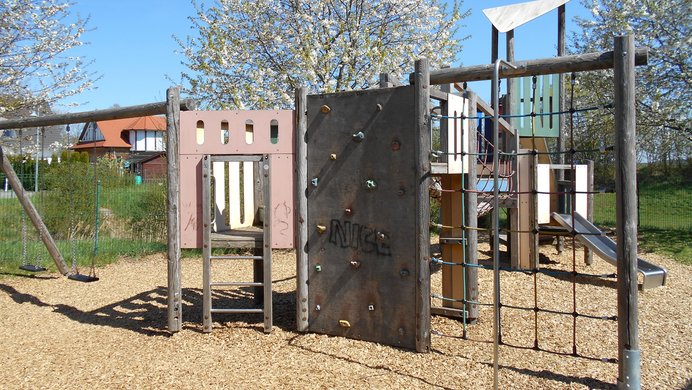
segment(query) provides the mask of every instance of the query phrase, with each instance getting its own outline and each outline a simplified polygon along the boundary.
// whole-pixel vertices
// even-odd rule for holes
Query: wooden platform
[[[261,248],[263,244],[263,232],[261,228],[252,226],[211,233],[211,240],[215,248],[221,247],[234,248]]]

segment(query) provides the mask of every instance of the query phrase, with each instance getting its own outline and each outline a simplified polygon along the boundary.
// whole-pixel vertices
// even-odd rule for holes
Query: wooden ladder
[[[268,156],[228,156],[206,155],[203,159],[202,169],[203,183],[202,197],[203,201],[203,332],[212,332],[212,314],[244,314],[261,313],[264,318],[264,333],[270,333],[273,325],[272,300],[272,264],[270,208],[265,206],[270,204],[269,178],[270,168]],[[259,162],[259,173],[263,178],[262,183],[264,216],[261,229],[253,228],[230,229],[222,232],[217,232],[213,230],[212,201],[212,162],[242,162],[244,161]],[[212,293],[214,289],[251,287],[254,293],[254,302],[258,307],[233,308],[229,307],[216,306],[212,304]],[[253,281],[217,281],[212,278],[212,264],[223,262],[244,262],[253,261]],[[238,255],[217,255],[213,254],[213,248],[239,248],[251,250],[252,254]]]

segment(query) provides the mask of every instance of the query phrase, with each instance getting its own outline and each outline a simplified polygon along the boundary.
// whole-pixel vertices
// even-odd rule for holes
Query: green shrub
[[[92,237],[94,233],[95,213],[94,207],[95,193],[95,185],[90,165],[68,157],[60,163],[51,165],[45,175],[45,185],[48,190],[44,197],[42,211],[44,222],[55,239],[70,239],[70,230],[74,228],[74,238]]]
[[[129,221],[134,238],[147,239],[157,241],[165,241],[166,235],[166,184],[162,182],[160,183],[147,184],[137,187],[142,189],[136,195],[136,201],[132,202],[132,207],[128,209],[127,215],[122,215]]]

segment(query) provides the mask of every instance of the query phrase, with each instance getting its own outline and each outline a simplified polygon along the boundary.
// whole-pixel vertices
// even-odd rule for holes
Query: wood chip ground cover
[[[432,353],[423,354],[368,342],[295,332],[295,255],[288,251],[274,251],[274,331],[264,335],[260,316],[216,316],[213,334],[201,333],[201,259],[183,259],[184,330],[172,336],[166,332],[166,259],[162,254],[136,259],[123,259],[99,270],[100,282],[81,284],[54,275],[0,278],[0,355],[2,359],[0,386],[7,389],[64,388],[164,388],[186,389],[213,388],[488,388],[492,386],[492,307],[482,306],[478,323],[467,327],[468,340],[461,339],[463,325],[457,320],[433,316]],[[601,360],[617,358],[616,322],[578,317],[574,334],[573,317],[542,312],[537,315],[539,347],[551,352],[533,350],[535,312],[505,308],[502,312],[502,330],[504,345],[500,347],[500,387],[521,389],[614,388],[617,376],[617,364]],[[692,384],[692,315],[689,307],[692,295],[692,268],[649,253],[644,257],[668,269],[667,286],[640,293],[640,331],[643,387],[652,389],[689,388]],[[583,279],[575,284],[577,312],[596,316],[616,315],[615,279]],[[569,277],[537,276],[539,307],[557,311],[573,312],[573,285]],[[502,273],[502,304],[534,307],[533,277],[520,273]],[[553,247],[543,246],[544,267],[572,270],[572,249],[558,255]],[[614,268],[597,258],[590,267],[583,266],[581,249],[576,249],[577,271],[597,274],[614,272]],[[215,277],[227,280],[250,279],[251,270],[227,268],[215,269]],[[492,302],[492,272],[479,271],[481,302]],[[218,295],[246,305],[253,300],[249,290],[229,290]],[[433,290],[440,292],[440,273],[433,274]],[[571,357],[573,336],[577,341],[577,352],[585,357]],[[488,246],[480,243],[481,260],[488,258]]]

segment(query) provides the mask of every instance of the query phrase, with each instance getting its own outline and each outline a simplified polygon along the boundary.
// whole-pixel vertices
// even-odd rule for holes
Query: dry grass
[[[274,269],[275,329],[270,335],[264,334],[259,316],[215,317],[233,322],[216,323],[213,334],[201,333],[201,260],[183,259],[184,330],[170,337],[165,330],[166,261],[162,254],[140,259],[125,259],[99,270],[100,282],[82,285],[53,275],[30,278],[7,278],[0,281],[0,355],[4,358],[0,378],[3,388],[343,388],[489,388],[492,383],[492,307],[482,307],[478,324],[469,326],[469,340],[433,335],[433,353],[424,354],[356,340],[295,332],[295,260],[292,252],[275,252]],[[553,352],[532,351],[534,336],[534,313],[507,309],[503,311],[503,340],[513,346],[500,347],[501,388],[613,388],[617,377],[617,364],[598,360],[617,357],[616,322],[578,318],[576,334],[578,353],[587,357],[575,357],[557,353],[572,353],[572,317],[538,313],[538,345]],[[668,285],[640,294],[640,334],[642,354],[642,379],[644,388],[689,388],[692,375],[692,316],[689,309],[692,295],[692,268],[653,255],[644,257],[669,269]],[[615,281],[580,280],[576,285],[578,311],[588,314],[610,316],[615,314]],[[572,282],[540,274],[538,296],[539,306],[555,310],[572,310]],[[533,277],[518,273],[503,273],[502,288],[504,304],[533,306]],[[433,316],[433,330],[449,335],[462,335],[460,322]],[[548,267],[571,269],[571,249],[559,257],[551,247],[542,247],[549,260]],[[597,258],[590,268],[581,267],[581,250],[577,250],[578,270],[594,273],[612,273],[615,269]],[[491,273],[480,271],[481,301],[491,302]],[[246,291],[232,290],[225,295],[247,302],[252,298]],[[233,269],[226,276],[235,278]],[[439,273],[432,280],[439,284]]]

